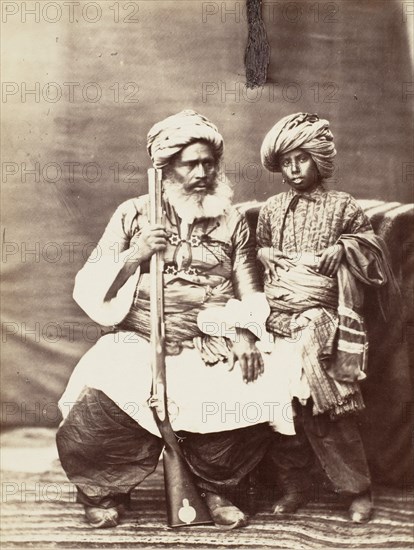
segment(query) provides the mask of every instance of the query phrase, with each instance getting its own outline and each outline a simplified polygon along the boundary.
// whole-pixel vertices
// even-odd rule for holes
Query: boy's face
[[[321,178],[316,164],[309,153],[299,148],[280,155],[279,161],[283,177],[288,185],[299,192],[312,191],[320,182]]]

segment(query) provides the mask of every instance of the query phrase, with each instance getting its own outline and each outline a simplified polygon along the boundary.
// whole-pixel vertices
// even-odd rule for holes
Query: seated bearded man
[[[149,203],[147,195],[126,201],[116,211],[91,257],[76,278],[74,298],[92,319],[101,325],[113,327],[84,356],[75,369],[60,403],[65,419],[56,437],[62,466],[78,490],[78,501],[84,504],[87,520],[93,527],[109,527],[117,524],[122,503],[128,501],[130,493],[157,465],[163,443],[148,402],[151,390],[150,345],[149,259],[155,251],[164,251],[164,274],[167,390],[172,428],[182,437],[182,450],[215,523],[232,527],[245,525],[247,516],[221,495],[223,489],[236,486],[261,460],[269,443],[269,420],[280,433],[294,434],[294,426],[282,404],[291,405],[286,383],[279,388],[265,380],[263,359],[255,343],[256,337],[242,326],[256,327],[257,337],[265,333],[264,325],[269,309],[256,274],[255,250],[245,218],[231,204],[232,191],[226,179],[219,176],[218,169],[223,150],[223,140],[216,127],[204,117],[192,111],[184,111],[155,125],[148,134],[148,150],[155,167],[163,170],[165,226],[149,225]]]

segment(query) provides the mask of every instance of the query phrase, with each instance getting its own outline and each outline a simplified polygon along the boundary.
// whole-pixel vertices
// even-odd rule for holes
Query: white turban
[[[317,166],[320,174],[324,178],[332,176],[334,169],[333,159],[336,154],[332,133],[329,128],[329,122],[319,118],[316,114],[302,113],[298,113],[282,118],[268,133],[265,137],[261,149],[261,160],[265,168],[272,172],[280,172],[279,156],[285,153],[298,148],[305,150],[310,154]]]
[[[192,110],[185,110],[177,114],[168,117],[160,122],[156,123],[150,130],[147,137],[147,149],[155,168],[162,168],[168,165],[171,158],[186,146],[196,141],[203,140],[211,144],[213,148],[215,157],[218,161],[221,157],[223,152],[223,139],[216,126],[203,116]]]

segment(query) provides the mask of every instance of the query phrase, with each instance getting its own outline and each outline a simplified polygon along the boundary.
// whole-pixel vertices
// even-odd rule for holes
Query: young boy
[[[333,175],[336,152],[328,121],[307,113],[298,113],[282,118],[266,135],[261,150],[262,163],[271,172],[281,172],[288,190],[270,198],[260,210],[257,231],[258,257],[265,267],[265,291],[271,310],[266,329],[274,335],[274,364],[288,370],[288,382],[295,412],[296,436],[276,434],[272,454],[284,494],[275,506],[274,513],[292,513],[309,499],[309,466],[314,452],[336,491],[351,497],[349,513],[353,522],[367,522],[372,514],[369,470],[355,415],[365,407],[358,383],[364,379],[368,345],[363,316],[363,285],[384,286],[388,280],[394,282],[380,239],[374,235],[370,222],[359,205],[348,193],[328,190],[324,186],[324,180]]]

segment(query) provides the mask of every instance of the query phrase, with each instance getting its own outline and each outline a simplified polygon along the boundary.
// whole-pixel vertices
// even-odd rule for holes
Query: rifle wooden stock
[[[166,496],[168,525],[173,528],[185,525],[212,523],[211,516],[205,503],[200,496],[171,425],[168,414],[165,361],[164,297],[163,278],[163,252],[158,252],[152,255],[150,263],[151,285],[150,291],[151,341],[151,364],[153,381],[151,402],[153,414],[165,445],[163,453],[164,477]],[[163,223],[162,199],[161,170],[148,169],[150,205],[150,220],[152,224],[159,224]]]

